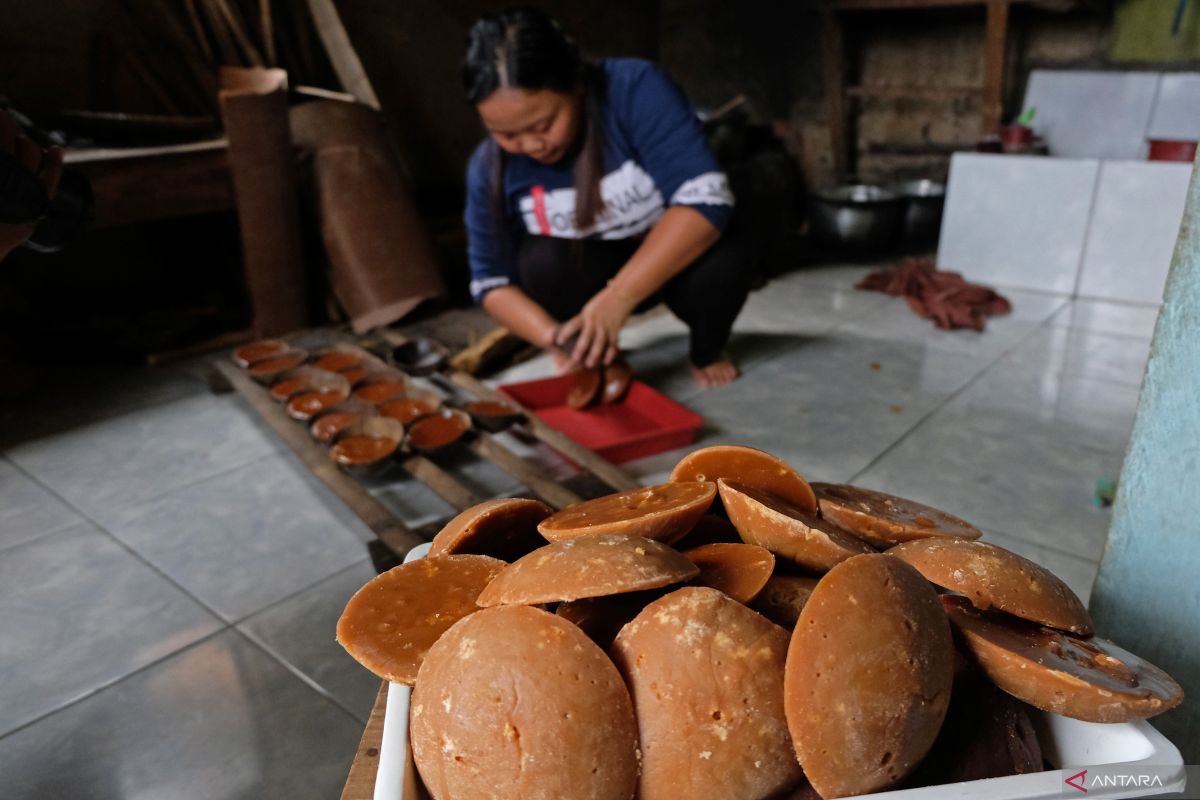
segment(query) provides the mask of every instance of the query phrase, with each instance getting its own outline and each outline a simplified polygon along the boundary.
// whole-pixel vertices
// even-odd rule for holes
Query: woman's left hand
[[[556,344],[563,345],[578,336],[570,358],[575,364],[590,367],[611,363],[619,353],[618,339],[620,331],[637,304],[607,286],[595,295],[583,308],[580,313],[563,324],[556,335]]]

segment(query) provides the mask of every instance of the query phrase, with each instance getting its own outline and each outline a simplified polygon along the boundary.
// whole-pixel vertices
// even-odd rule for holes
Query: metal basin
[[[903,233],[905,242],[927,244],[936,242],[939,233],[943,212],[946,188],[944,184],[926,179],[920,179],[897,184],[891,187],[892,191],[902,198],[904,208],[903,215]]]
[[[901,224],[902,204],[899,195],[878,186],[863,184],[853,184],[810,194],[811,231],[819,243],[832,248],[861,253],[879,252],[894,244]]]

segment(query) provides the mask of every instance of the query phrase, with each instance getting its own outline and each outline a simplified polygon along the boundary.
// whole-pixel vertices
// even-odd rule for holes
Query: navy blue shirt
[[[574,157],[545,165],[522,154],[505,155],[503,182],[504,220],[494,220],[492,193],[493,163],[500,149],[487,139],[474,151],[467,168],[467,199],[464,217],[467,231],[472,295],[478,303],[492,288],[519,283],[515,263],[516,249],[524,233],[564,238],[622,239],[642,235],[657,222],[668,206],[685,205],[695,209],[723,231],[735,203],[726,179],[705,142],[702,126],[681,91],[656,64],[638,59],[609,59],[598,62],[605,87],[601,115],[604,144],[604,174],[600,188],[605,207],[593,225],[581,231],[575,227]]]

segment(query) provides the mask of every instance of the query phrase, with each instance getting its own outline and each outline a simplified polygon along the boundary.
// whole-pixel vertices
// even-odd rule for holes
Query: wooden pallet
[[[340,470],[330,458],[326,447],[310,437],[307,426],[289,419],[282,404],[272,399],[267,389],[225,357],[211,362],[212,376],[210,383],[216,391],[235,390],[310,470],[391,550],[401,557],[413,547],[430,540],[450,517],[413,529],[372,495],[360,481]],[[450,383],[477,399],[502,401],[517,407],[526,417],[519,425],[527,433],[581,467],[583,480],[576,480],[567,485],[546,474],[539,466],[517,455],[489,432],[473,431],[466,445],[476,455],[487,460],[529,488],[529,493],[557,509],[599,494],[636,488],[637,482],[624,471],[550,427],[509,398],[503,397],[469,374],[450,368],[441,373]],[[479,496],[453,474],[428,457],[413,454],[401,456],[400,465],[409,477],[425,484],[457,512],[490,498]],[[386,331],[376,343],[392,346],[405,340],[398,335]],[[372,342],[353,342],[369,348]]]

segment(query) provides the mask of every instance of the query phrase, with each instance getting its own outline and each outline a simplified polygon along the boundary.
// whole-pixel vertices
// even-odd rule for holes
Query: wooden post
[[[821,65],[831,149],[832,165],[835,181],[841,183],[847,178],[849,164],[849,150],[846,138],[846,118],[844,99],[843,31],[835,11],[827,8],[820,11],[821,39]]]
[[[984,44],[984,73],[980,135],[984,136],[998,132],[1001,121],[1002,110],[1005,52],[1006,54],[1009,7],[1009,0],[988,0],[986,30]]]

